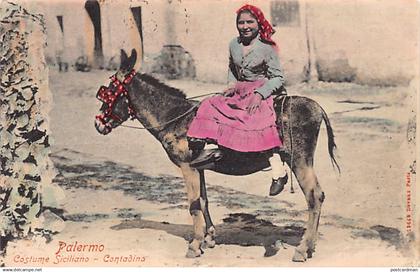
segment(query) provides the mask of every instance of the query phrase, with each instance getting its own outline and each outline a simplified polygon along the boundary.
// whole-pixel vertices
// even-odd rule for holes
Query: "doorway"
[[[143,55],[144,50],[143,45],[143,41],[142,22],[142,12],[141,7],[132,7],[130,8],[134,18],[139,34],[141,42],[141,51],[142,61],[144,53]]]
[[[96,67],[100,67],[102,66],[103,58],[102,37],[101,24],[101,17],[100,6],[97,0],[88,0],[85,4],[85,8],[91,20],[92,24],[94,28],[94,63]]]

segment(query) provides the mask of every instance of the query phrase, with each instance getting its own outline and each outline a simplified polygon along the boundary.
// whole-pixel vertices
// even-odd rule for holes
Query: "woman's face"
[[[241,37],[243,38],[252,39],[256,37],[258,33],[259,29],[259,26],[257,21],[255,17],[248,12],[245,11],[240,14],[237,21],[237,28]]]

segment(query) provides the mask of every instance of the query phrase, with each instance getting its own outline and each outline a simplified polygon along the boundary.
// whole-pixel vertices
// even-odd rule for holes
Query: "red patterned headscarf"
[[[276,46],[276,44],[271,38],[271,37],[275,32],[275,31],[268,20],[267,21],[262,11],[257,7],[252,5],[246,4],[236,11],[237,15],[244,11],[248,11],[256,18],[258,23],[260,27],[259,32],[261,39],[266,41],[275,46]]]

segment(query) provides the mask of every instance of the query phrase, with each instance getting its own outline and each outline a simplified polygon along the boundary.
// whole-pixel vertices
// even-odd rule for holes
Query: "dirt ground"
[[[295,247],[301,239],[306,219],[306,201],[294,179],[295,194],[290,193],[290,181],[282,193],[274,198],[267,195],[271,180],[269,171],[242,177],[227,176],[210,172],[206,173],[211,215],[217,231],[216,248],[206,250],[200,258],[192,259],[185,258],[188,241],[192,234],[192,221],[186,205],[186,194],[180,172],[169,160],[160,145],[147,131],[120,127],[107,136],[98,135],[92,123],[100,105],[95,97],[98,86],[108,84],[109,71],[59,73],[51,69],[50,74],[50,88],[53,94],[53,108],[50,115],[50,126],[53,140],[51,157],[58,173],[53,182],[64,190],[65,198],[58,210],[52,211],[65,219],[48,242],[41,238],[29,241],[15,241],[10,243],[6,259],[7,266],[98,266],[105,265],[134,266],[294,266],[398,266],[417,265],[406,232],[406,175],[412,162],[407,141],[407,126],[413,101],[410,87],[369,87],[346,83],[317,83],[296,85],[288,88],[289,94],[309,96],[319,102],[329,115],[336,137],[341,175],[334,171],[328,155],[326,129],[322,126],[316,153],[315,168],[321,185],[326,195],[320,220],[319,239],[313,258],[304,263],[295,263],[291,261]],[[224,85],[179,80],[165,82],[180,89],[190,96],[222,90]],[[103,251],[79,252],[76,246],[57,253],[62,242],[68,245],[81,244],[103,245]],[[41,264],[40,257],[50,257],[49,261]],[[24,257],[33,257],[37,262],[24,261]]]

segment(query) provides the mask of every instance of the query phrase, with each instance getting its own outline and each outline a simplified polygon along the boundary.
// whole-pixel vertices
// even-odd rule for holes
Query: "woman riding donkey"
[[[197,113],[188,130],[189,144],[195,158],[190,165],[196,165],[209,159],[216,160],[221,157],[220,151],[209,154],[207,150],[202,150],[205,143],[217,143],[220,147],[241,152],[264,152],[267,156],[272,169],[272,182],[269,193],[272,196],[279,194],[283,190],[288,178],[286,169],[280,155],[283,145],[279,135],[276,123],[276,114],[273,108],[273,92],[280,89],[284,83],[284,78],[277,52],[277,46],[271,38],[274,30],[259,8],[251,5],[245,5],[237,11],[236,25],[240,36],[233,39],[230,44],[229,75],[229,86],[223,95],[218,95],[202,101]]]

